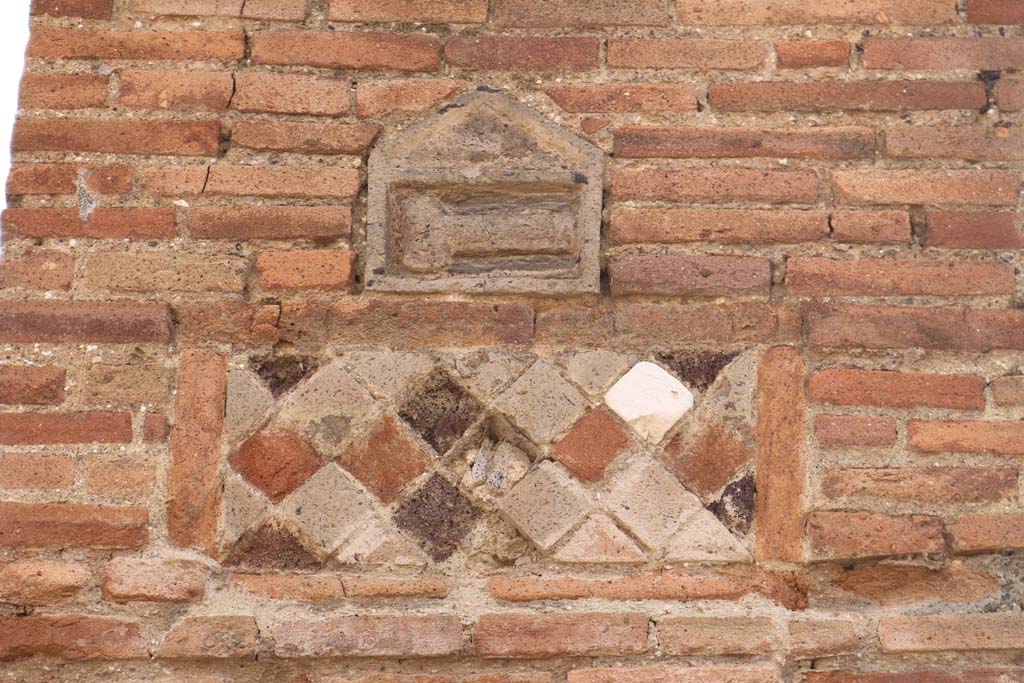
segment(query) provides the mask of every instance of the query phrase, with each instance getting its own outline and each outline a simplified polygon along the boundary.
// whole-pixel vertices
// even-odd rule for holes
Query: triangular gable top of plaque
[[[564,129],[504,94],[487,90],[477,90],[465,94],[439,110],[376,146],[370,158],[371,173],[378,164],[400,172],[460,170],[472,174],[483,174],[491,171],[504,175],[517,171],[549,172],[557,170],[581,173],[594,172],[603,167],[603,153],[589,142]]]

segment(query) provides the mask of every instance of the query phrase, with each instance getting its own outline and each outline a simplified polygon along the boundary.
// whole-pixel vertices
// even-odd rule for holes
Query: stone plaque
[[[598,291],[603,165],[603,153],[586,141],[566,131],[505,95],[485,89],[467,94],[378,146],[370,156],[367,234],[367,289],[384,291],[568,294]]]

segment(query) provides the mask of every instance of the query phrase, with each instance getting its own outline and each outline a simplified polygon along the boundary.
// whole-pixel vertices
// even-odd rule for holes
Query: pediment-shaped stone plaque
[[[369,167],[369,205],[367,227],[367,288],[379,291],[562,294],[598,291],[603,164],[603,152],[503,94],[482,89],[465,95],[378,146],[371,155]]]

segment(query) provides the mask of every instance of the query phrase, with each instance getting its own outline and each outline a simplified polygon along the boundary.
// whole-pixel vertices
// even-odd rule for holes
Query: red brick
[[[213,111],[218,112],[226,110],[234,88],[232,75],[227,72],[215,72],[171,70],[123,70],[119,76],[119,87],[118,104],[129,108]]]
[[[167,306],[159,304],[144,304],[129,302],[57,302],[10,301],[0,303],[0,340],[7,342],[57,343],[68,342],[119,343],[166,342],[170,340],[170,322]]]
[[[657,666],[637,667],[633,668],[616,666],[611,668],[577,669],[568,672],[568,683],[780,683],[779,673],[774,666],[689,666],[681,667]]]
[[[522,28],[572,28],[589,27],[602,28],[612,26],[665,26],[671,22],[665,3],[660,0],[635,0],[629,3],[623,3],[616,0],[563,0],[558,3],[538,3],[531,0],[495,0],[492,12],[492,21],[496,26]]]
[[[1004,111],[1024,111],[1024,78],[1013,78],[1003,77],[999,82],[997,86],[997,96],[1000,109]]]
[[[906,259],[872,258],[837,259],[808,257],[800,257],[787,260],[785,282],[788,293],[798,296],[820,297],[922,295],[927,296],[992,296],[1013,294],[1016,288],[1013,265],[997,261],[941,261],[933,259]]]
[[[8,177],[7,191],[11,195],[69,195],[77,193],[80,172],[84,186],[91,192],[98,194],[123,194],[131,191],[133,182],[133,168],[125,165],[81,165],[70,163],[14,164]]]
[[[1018,0],[970,0],[967,9],[967,18],[970,23],[979,24],[1024,24],[1024,8]]]
[[[1018,470],[1010,468],[976,468],[935,467],[931,468],[879,468],[831,469],[826,471],[822,483],[822,489],[828,498],[839,498],[849,496],[882,498],[906,501],[961,503],[995,502],[1016,499],[1018,495]]]
[[[351,80],[346,78],[335,78],[296,74],[284,74],[253,72],[240,72],[235,75],[236,91],[231,103],[231,108],[245,112],[263,112],[289,114],[306,114],[326,116],[341,116],[349,113]]]
[[[239,17],[245,0],[131,0],[130,8],[133,13],[145,13],[163,16],[216,16]]]
[[[91,582],[91,572],[84,566],[77,563],[46,559],[22,559],[5,562],[0,562],[0,600],[9,603],[24,605],[45,605],[66,602],[74,599]]]
[[[921,515],[891,515],[869,512],[825,511],[814,511],[808,517],[807,529],[813,559],[850,559],[912,554],[941,552],[945,546],[942,523],[938,518]]]
[[[422,111],[448,99],[462,89],[464,84],[459,81],[442,79],[428,79],[424,80],[396,80],[359,83],[356,89],[356,113],[360,118],[372,117],[395,112]]]
[[[275,656],[283,658],[304,657],[435,657],[456,654],[461,649],[463,636],[461,624],[457,616],[438,615],[422,616],[341,616],[283,620],[271,626],[269,635]]]
[[[891,157],[914,158],[950,158],[977,161],[1007,161],[1024,160],[1024,132],[1016,128],[994,127],[920,127],[903,126],[885,130],[886,154]]]
[[[346,206],[262,206],[195,207],[190,211],[188,219],[189,234],[195,239],[288,239],[334,237],[345,237],[350,234],[351,208]]]
[[[150,30],[120,31],[48,27],[38,26],[33,29],[26,55],[34,58],[137,60],[201,60],[234,61],[243,59],[245,50],[244,35],[241,30],[211,31],[154,31]]]
[[[775,42],[776,60],[779,69],[804,69],[822,67],[849,67],[850,45],[846,40],[801,40],[797,41]]]
[[[838,171],[832,175],[837,201],[842,204],[926,204],[1016,206],[1020,189],[1020,174],[1009,171],[965,170],[904,170],[894,171]]]
[[[0,263],[0,289],[13,290],[17,289],[36,290],[69,290],[75,277],[75,260],[71,255],[58,252],[38,251],[15,257],[9,256]]]
[[[393,417],[386,415],[377,422],[365,439],[349,446],[337,459],[338,464],[358,479],[365,487],[386,504],[391,503],[405,486],[428,470],[432,461],[431,457],[414,441],[408,436]]]
[[[129,443],[132,439],[131,415],[127,413],[103,412],[79,412],[75,413],[12,413],[0,414],[0,444],[12,445],[55,444],[121,443]]]
[[[54,547],[99,548],[140,548],[147,544],[149,537],[148,531],[149,513],[144,507],[58,503],[0,503],[0,547],[20,547],[33,548]]]
[[[955,563],[937,569],[926,566],[899,564],[880,563],[876,564],[859,564],[841,574],[832,582],[842,590],[883,605],[921,603],[929,603],[938,600],[948,602],[973,602],[989,596],[999,590],[999,581],[990,574]]]
[[[233,126],[231,138],[232,144],[261,151],[283,151],[322,155],[365,155],[377,137],[381,127],[375,124],[298,123],[275,121],[238,121]]]
[[[753,458],[753,454],[737,434],[716,423],[702,429],[692,444],[688,435],[682,433],[673,439],[665,449],[667,466],[688,489],[706,500],[731,481],[741,467]]]
[[[157,208],[96,208],[87,221],[83,221],[77,208],[18,208],[6,210],[3,215],[3,223],[9,236],[39,239],[77,237],[100,239],[141,238],[169,238],[175,235],[174,210]]]
[[[251,616],[240,616],[193,616],[185,617],[178,621],[165,636],[157,652],[157,657],[165,659],[220,659],[243,658],[255,659],[259,632],[255,618]]]
[[[962,673],[950,673],[934,671],[922,671],[891,673],[848,673],[826,672],[808,672],[805,676],[806,683],[1022,683],[1024,679],[1024,672],[1018,669],[987,669],[969,671]]]
[[[760,157],[803,158],[836,160],[873,158],[875,149],[875,134],[872,129],[861,127],[829,128],[781,128],[769,129],[667,126],[631,126],[617,129],[614,133],[614,156],[626,158],[737,158]]]
[[[1009,513],[1007,514],[977,515],[963,515],[949,525],[949,533],[954,551],[958,553],[1001,552],[1009,550],[1024,550],[1024,513]],[[1016,477],[1013,482],[1016,489]]]
[[[895,445],[897,435],[897,427],[894,419],[890,417],[831,415],[817,415],[814,421],[815,433],[819,443],[827,447],[840,448],[853,446],[882,447]]]
[[[39,656],[70,660],[111,659],[115,660],[130,659],[144,660],[148,658],[148,652],[138,621],[96,616],[76,615],[0,616],[0,660],[11,660]]]
[[[864,111],[957,110],[977,110],[986,105],[987,99],[983,83],[976,82],[929,81],[819,81],[815,82],[767,82],[716,84],[710,86],[708,100],[712,108],[724,111],[758,111],[762,112],[783,111],[830,112],[837,110]]]
[[[317,304],[296,304],[283,306],[281,321],[282,338],[294,342],[310,340],[344,340],[349,344],[373,344],[385,341],[407,347],[438,346],[518,345],[530,343],[533,333],[533,309],[526,304],[516,303],[489,304],[459,301],[371,300],[341,302],[328,306]]]
[[[572,428],[553,448],[552,455],[577,477],[585,481],[594,482],[600,481],[604,477],[605,469],[628,442],[628,436],[622,427],[603,409],[592,409],[572,427]]]
[[[441,598],[446,596],[449,591],[448,580],[442,576],[424,575],[420,577],[408,578],[380,578],[355,576],[345,577],[344,582],[346,595],[351,598],[383,598],[426,597]]]
[[[818,179],[814,171],[778,171],[738,168],[721,168],[715,169],[659,170],[617,170],[612,175],[611,191],[613,198],[621,200],[657,200],[691,202],[724,202],[747,201],[777,203],[814,203],[818,196]]]
[[[676,571],[661,571],[608,578],[561,576],[531,577],[500,577],[489,579],[487,585],[489,593],[498,600],[514,602],[528,602],[554,600],[597,599],[619,601],[658,600],[683,601],[714,600],[738,600],[750,594],[760,595],[793,610],[805,609],[807,602],[807,587],[797,574],[759,570],[744,570],[738,572],[707,574]]]
[[[929,211],[927,215],[927,230],[924,242],[925,247],[960,249],[1010,250],[1024,248],[1024,235],[1015,225],[1016,214],[1011,212],[951,211]]]
[[[231,576],[232,585],[255,595],[275,600],[285,600],[303,602],[343,601],[347,596],[341,575],[332,573],[310,574],[284,573],[241,574],[237,573]]]
[[[608,265],[612,291],[616,295],[643,294],[696,296],[768,296],[771,284],[770,260],[758,257],[670,254],[652,254],[648,255],[623,255],[612,258]]]
[[[868,211],[864,210],[837,210],[831,215],[832,237],[839,241],[849,243],[869,243],[906,244],[911,241],[912,231],[909,214],[905,211],[891,210]]]
[[[811,619],[792,621],[788,623],[789,639],[789,652],[803,659],[812,659],[830,655],[856,653],[862,649],[865,643],[856,630],[856,622],[847,618],[835,619]]]
[[[458,24],[484,23],[487,18],[487,0],[377,0],[371,4],[358,0],[331,0],[329,18],[336,21],[359,22],[413,22],[417,23]]]
[[[772,496],[758,496],[755,500],[755,517],[758,521],[754,555],[760,561],[800,562],[802,558],[802,537],[804,502],[804,448],[806,425],[806,405],[804,393],[804,366],[802,355],[797,348],[777,347],[760,353],[757,374],[757,430],[756,485],[758,490],[774,492]]]
[[[787,25],[831,24],[846,25],[875,24],[920,25],[951,23],[956,19],[956,7],[942,0],[868,0],[852,3],[841,0],[829,0],[811,5],[795,0],[780,0],[752,5],[742,0],[677,0],[677,20],[679,24],[730,25]]]
[[[541,90],[563,109],[569,112],[641,112],[648,113],[697,110],[697,101],[694,86],[686,84],[635,83],[606,83],[602,84],[548,84],[540,86]]]
[[[157,482],[157,463],[155,458],[131,456],[118,454],[96,454],[86,458],[84,472],[85,488],[86,492],[99,495],[108,495],[146,499],[151,497]]]
[[[228,460],[234,469],[250,483],[261,491],[275,504],[279,503],[320,469],[323,463],[319,454],[302,436],[289,430],[268,428],[250,437]]]
[[[256,265],[260,286],[265,289],[336,289],[349,287],[352,281],[354,260],[354,253],[346,250],[296,250],[292,251],[263,251],[258,256]]]
[[[279,323],[281,308],[278,304],[250,305],[231,300],[176,304],[174,309],[178,338],[180,342],[214,341],[260,345],[276,343],[280,334]]]
[[[798,243],[826,239],[829,234],[828,215],[823,211],[779,209],[768,210],[746,209],[660,208],[637,208],[617,207],[612,209],[610,220],[610,235],[613,242],[622,244],[643,243],[716,243],[736,244],[759,243]]]
[[[226,396],[226,359],[213,351],[193,349],[187,351],[181,356],[169,466],[167,523],[171,542],[178,547],[201,547],[212,553],[215,542],[220,490],[220,442]]]
[[[780,636],[770,618],[732,617],[684,617],[658,620],[658,639],[661,652],[671,655],[725,655],[770,653]]]
[[[502,36],[464,37],[454,36],[445,44],[445,56],[449,65],[483,70],[530,71],[578,71],[597,68],[600,44],[597,38],[584,36],[574,37]]]
[[[883,653],[921,652],[1024,650],[1024,614],[1017,612],[996,613],[917,616],[896,616],[884,617],[879,621],[878,633]]]
[[[835,405],[891,407],[928,407],[961,410],[982,410],[985,406],[986,380],[982,377],[970,375],[944,375],[883,371],[874,371],[838,368],[821,371],[812,375],[808,383],[808,394],[813,401]]]
[[[1024,375],[1014,375],[992,379],[991,385],[993,398],[996,404],[1004,406],[1024,406]]]
[[[20,86],[18,107],[25,109],[57,109],[64,110],[94,108],[106,108],[109,76],[86,74],[48,74],[26,73],[23,78]]]
[[[614,327],[616,339],[624,343],[639,344],[675,344],[684,340],[705,342],[718,341],[733,344],[746,341],[759,343],[796,340],[799,327],[797,317],[784,309],[753,301],[687,305],[634,303],[618,306],[614,312]],[[578,321],[572,321],[572,338],[576,338],[582,330],[577,326]]]
[[[114,0],[31,0],[31,12],[32,16],[45,15],[59,17],[72,17],[88,19],[110,19],[113,8]]]
[[[253,36],[252,60],[257,64],[270,64],[297,65],[339,69],[383,69],[403,71],[435,71],[440,64],[440,40],[434,35],[375,32],[345,32],[298,30],[257,31]]]
[[[209,175],[209,166],[205,165],[159,165],[142,167],[139,182],[140,191],[163,196],[179,196],[198,195],[203,192]]]
[[[75,462],[73,458],[60,455],[37,453],[0,452],[0,489],[11,489],[44,490],[49,489],[64,490],[72,488],[75,482]]]
[[[747,70],[758,69],[765,63],[768,55],[768,47],[762,43],[743,41],[700,39],[624,39],[611,38],[608,44],[608,67],[614,68],[693,69]]]
[[[648,630],[648,619],[646,615],[635,613],[574,613],[514,614],[481,614],[474,630],[474,645],[482,657],[521,658],[535,658],[569,656],[615,656],[639,654],[647,650]]]
[[[101,589],[104,600],[119,602],[151,602],[192,603],[201,601],[205,592],[206,570],[202,563],[185,560],[167,560],[120,557],[112,560],[105,565],[101,577]]]
[[[94,152],[121,154],[138,154],[216,157],[219,151],[220,125],[218,121],[172,121],[53,119],[21,119],[16,123],[13,140],[13,151],[41,152],[52,151]]]
[[[66,372],[63,368],[53,367],[1,364],[0,369],[0,404],[49,405],[58,405],[64,401],[65,392]]]
[[[961,452],[1003,455],[1024,455],[1024,422],[1012,421],[909,421],[908,426],[908,436],[910,448],[927,452]]]
[[[352,199],[359,193],[362,182],[359,170],[354,168],[315,166],[282,166],[212,165],[204,193],[213,194],[255,196],[285,196],[311,198],[326,197]]]
[[[991,70],[1018,69],[1024,66],[1024,40],[1013,38],[985,37],[958,37],[916,38],[869,38],[864,41],[863,60],[866,69],[951,71],[956,70]]]

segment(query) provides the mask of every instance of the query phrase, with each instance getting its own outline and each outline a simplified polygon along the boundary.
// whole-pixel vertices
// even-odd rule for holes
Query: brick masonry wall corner
[[[1024,13],[1018,0],[823,0],[819,2],[723,0],[36,0],[15,135],[0,279],[0,681],[120,683],[1024,683],[1024,517],[1020,471],[1024,447],[1024,266],[1021,209]]]

